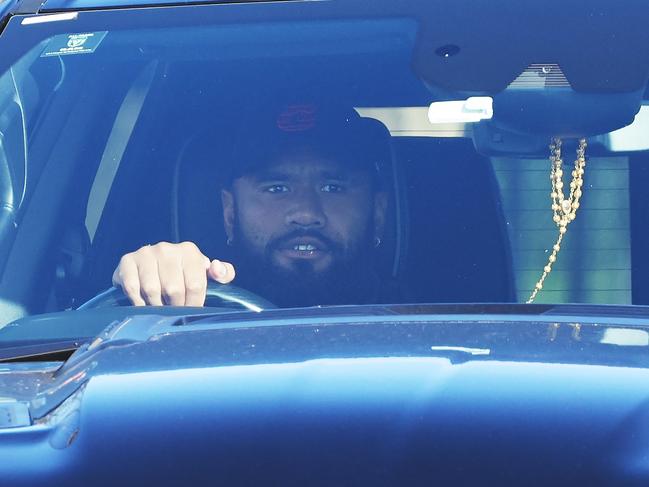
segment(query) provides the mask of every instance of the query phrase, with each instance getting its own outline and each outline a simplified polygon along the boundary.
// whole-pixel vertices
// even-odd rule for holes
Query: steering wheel
[[[206,295],[206,304],[213,300],[218,299],[220,306],[242,310],[248,310],[258,312],[263,310],[277,308],[274,304],[251,292],[236,286],[229,284],[222,284],[209,280]],[[112,287],[97,295],[77,308],[78,310],[117,306],[127,306],[131,304],[130,299],[123,293],[122,288]]]

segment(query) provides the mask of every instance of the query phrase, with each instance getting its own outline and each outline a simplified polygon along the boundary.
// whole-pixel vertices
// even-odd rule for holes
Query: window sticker
[[[96,32],[69,34],[58,35],[51,38],[41,56],[44,57],[79,54],[90,54],[94,52],[106,35],[107,31]]]

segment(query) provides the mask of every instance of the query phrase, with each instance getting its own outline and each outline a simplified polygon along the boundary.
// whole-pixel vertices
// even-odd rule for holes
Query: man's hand
[[[231,282],[236,275],[232,264],[215,260],[210,261],[193,242],[185,242],[177,244],[161,242],[154,245],[147,245],[122,257],[112,277],[113,285],[121,288],[135,306],[152,305],[203,306],[206,296],[207,280],[210,278],[224,284]]]

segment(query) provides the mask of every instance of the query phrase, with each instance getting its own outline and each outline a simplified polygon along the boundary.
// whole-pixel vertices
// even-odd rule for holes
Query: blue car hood
[[[128,485],[151,481],[160,485],[280,483],[290,485],[424,484],[585,485],[638,485],[649,480],[649,377],[644,340],[648,333],[640,318],[595,318],[568,316],[398,314],[378,315],[231,321],[210,317],[183,324],[174,318],[153,315],[130,318],[110,328],[105,337],[77,352],[62,368],[52,364],[4,364],[0,370],[0,396],[10,397],[15,411],[22,405],[29,411],[29,424],[0,429],[0,478],[10,478],[13,485]]]

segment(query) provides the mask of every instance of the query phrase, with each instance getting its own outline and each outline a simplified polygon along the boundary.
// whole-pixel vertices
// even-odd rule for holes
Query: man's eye
[[[275,185],[272,185],[265,188],[265,191],[271,193],[284,193],[288,192],[288,187],[284,185],[280,185],[279,184]]]
[[[321,191],[325,192],[334,193],[339,193],[343,191],[343,187],[341,185],[335,184],[326,184],[322,186]]]

